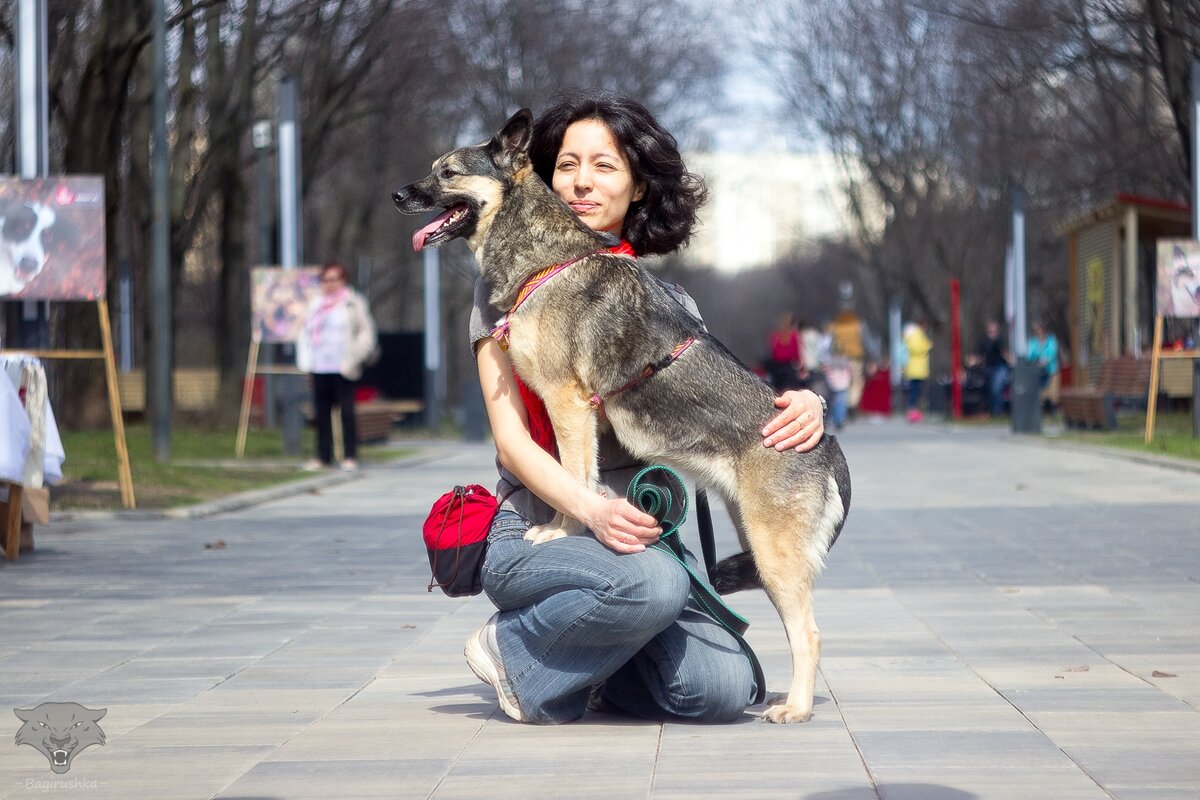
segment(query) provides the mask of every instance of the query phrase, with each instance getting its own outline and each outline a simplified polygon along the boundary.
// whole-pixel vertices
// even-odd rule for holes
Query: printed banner
[[[12,299],[52,300],[96,300],[104,297],[106,271],[105,248],[105,208],[103,178],[96,176],[77,176],[26,180],[0,176],[0,297]]]

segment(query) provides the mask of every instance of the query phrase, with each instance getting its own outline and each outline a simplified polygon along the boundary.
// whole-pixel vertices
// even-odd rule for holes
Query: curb
[[[195,519],[247,508],[275,500],[319,490],[367,477],[366,472],[361,469],[354,472],[334,472],[231,495],[193,505],[166,509],[140,510],[124,510],[67,511],[53,512],[50,516],[50,523],[80,521],[148,521],[174,519]],[[424,451],[409,457],[376,465],[375,469],[381,467],[400,469],[420,466],[446,457],[446,453]]]
[[[1121,460],[1185,472],[1200,474],[1200,463],[1176,457],[1164,455],[1154,455],[1100,445],[1093,445],[1042,437],[1027,437],[1013,433],[1008,439],[1012,444],[1065,450]]]

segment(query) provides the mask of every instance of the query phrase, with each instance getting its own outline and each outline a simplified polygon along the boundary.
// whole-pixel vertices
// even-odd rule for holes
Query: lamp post
[[[259,120],[254,123],[252,129],[252,143],[255,150],[256,172],[256,215],[258,224],[257,261],[258,265],[267,265],[272,263],[272,225],[269,189],[268,151],[272,144],[273,128],[270,120]],[[275,388],[272,375],[268,372],[264,377],[265,423],[268,428],[275,428]],[[265,365],[274,363],[273,352],[274,345],[268,343],[261,350]]]
[[[152,369],[151,421],[155,458],[162,463],[170,459],[172,412],[171,360],[173,341],[169,262],[169,194],[166,115],[167,111],[165,0],[154,0],[152,13],[153,47],[153,103],[152,200],[153,217],[151,281]]]
[[[16,50],[17,96],[17,158],[20,177],[25,180],[48,176],[48,112],[46,0],[20,0],[17,10],[17,46]],[[50,349],[48,301],[25,300],[19,302],[18,338],[22,347],[34,349]]]

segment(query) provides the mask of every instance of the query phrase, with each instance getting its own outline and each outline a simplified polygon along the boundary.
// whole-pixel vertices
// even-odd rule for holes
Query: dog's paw
[[[766,722],[780,724],[809,722],[813,715],[811,709],[805,710],[796,706],[786,704],[773,705],[764,711],[762,719]]]
[[[543,526],[533,526],[524,534],[524,539],[531,541],[534,545],[545,543],[568,535],[566,531],[559,527]]]

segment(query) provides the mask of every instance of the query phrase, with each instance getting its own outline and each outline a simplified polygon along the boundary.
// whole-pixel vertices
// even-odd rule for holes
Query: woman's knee
[[[657,550],[648,550],[633,557],[623,557],[620,561],[621,567],[610,576],[610,591],[614,599],[631,605],[639,610],[645,627],[663,629],[679,618],[688,601],[690,582],[685,568],[673,558]]]
[[[670,712],[688,720],[719,723],[735,721],[743,715],[755,691],[753,672],[747,659],[743,656],[729,659],[719,670],[706,670],[704,675],[679,675],[676,690],[669,694]]]

